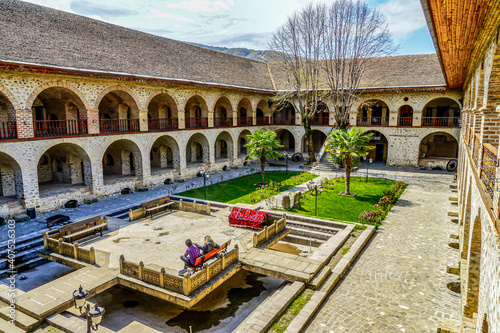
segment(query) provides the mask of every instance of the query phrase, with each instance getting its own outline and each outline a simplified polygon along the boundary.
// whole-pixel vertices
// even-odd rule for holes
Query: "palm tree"
[[[373,133],[364,134],[364,128],[356,128],[355,126],[348,129],[338,129],[332,132],[331,133],[328,139],[326,147],[326,151],[330,153],[332,157],[344,161],[345,169],[345,191],[340,194],[351,196],[356,194],[350,194],[350,176],[353,165],[360,165],[359,158],[368,155],[370,149],[375,147],[367,145]]]
[[[283,148],[284,146],[280,144],[280,141],[276,139],[276,132],[272,130],[259,129],[252,135],[247,135],[247,138],[249,138],[249,142],[243,146],[250,149],[250,152],[247,154],[246,159],[260,159],[261,165],[261,185],[265,185],[264,181],[265,167],[266,159],[277,159],[282,155],[274,149]]]

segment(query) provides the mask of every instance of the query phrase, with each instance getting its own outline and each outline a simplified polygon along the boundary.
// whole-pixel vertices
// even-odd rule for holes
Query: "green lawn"
[[[391,185],[396,181],[384,179],[370,178],[366,183],[364,177],[351,178],[351,192],[358,194],[354,197],[341,196],[337,195],[345,189],[345,182],[336,182],[323,191],[318,197],[317,217],[335,220],[358,222],[358,216],[366,210],[373,210],[373,206],[378,202],[384,191],[388,190]],[[289,212],[309,216],[314,216],[315,210],[315,197],[307,193],[305,199],[301,200],[301,210],[294,209]]]
[[[260,173],[256,173],[251,175],[246,176],[208,186],[207,187],[207,200],[215,201],[233,204],[236,203],[245,203],[252,204],[251,195],[257,188],[253,185],[260,182]],[[309,173],[295,172],[290,171],[287,173],[279,171],[265,172],[265,182],[276,181],[281,181],[282,183],[281,191],[287,190],[318,176]],[[185,192],[179,193],[179,195],[189,197],[203,199],[204,197],[204,192],[203,187],[197,189],[191,190]],[[299,184],[295,184],[294,179],[289,178],[301,174],[302,176]]]

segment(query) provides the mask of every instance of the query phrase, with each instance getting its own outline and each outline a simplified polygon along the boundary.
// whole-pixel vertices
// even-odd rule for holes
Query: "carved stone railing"
[[[48,232],[43,233],[44,242],[44,246],[45,250],[51,251],[62,255],[82,261],[87,263],[94,264],[96,263],[95,255],[95,251],[92,246],[89,250],[80,247],[76,241],[74,244],[64,242],[62,238],[56,239],[49,237]]]
[[[197,203],[196,201],[190,202],[186,202],[181,199],[179,201],[173,200],[167,199],[162,198],[160,202],[154,203],[149,202],[147,203],[143,203],[141,207],[135,210],[129,209],[129,220],[132,221],[140,219],[146,217],[146,209],[150,208],[154,208],[156,205],[168,202],[174,202],[169,208],[175,210],[191,212],[206,215],[210,215],[211,211],[211,207],[210,203],[204,204]]]
[[[161,267],[160,271],[155,270],[145,267],[142,261],[137,264],[126,260],[122,254],[120,257],[120,273],[160,287],[178,292],[188,296],[208,282],[231,265],[239,261],[239,253],[238,246],[235,244],[235,248],[227,253],[221,254],[219,258],[203,265],[201,270],[192,275],[188,274],[182,277],[176,276],[166,273],[165,269]]]
[[[284,214],[282,218],[278,220],[271,225],[269,226],[265,226],[263,230],[257,233],[254,233],[253,238],[253,247],[257,247],[264,243],[279,233],[286,228],[286,215]]]

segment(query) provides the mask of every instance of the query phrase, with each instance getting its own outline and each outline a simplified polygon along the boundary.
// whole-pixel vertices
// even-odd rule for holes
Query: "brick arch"
[[[452,96],[431,96],[433,97],[429,97],[426,99],[421,103],[422,107],[422,111],[428,103],[429,103],[436,99],[449,99],[455,102],[456,102],[462,112],[463,107],[459,100],[456,97]]]
[[[418,139],[419,145],[423,139],[429,135],[442,132],[450,135],[459,143],[459,138],[455,133],[453,130],[448,129],[444,128],[439,128],[441,129],[432,130],[428,132],[425,132],[419,135]]]
[[[10,91],[10,90],[0,83],[0,93],[2,93],[8,100],[14,108],[16,110],[22,109],[21,108],[21,106],[17,100],[14,96]]]
[[[148,97],[145,103],[144,108],[148,108],[152,100],[153,99],[157,96],[161,94],[166,94],[173,99],[176,106],[177,110],[179,110],[179,103],[176,97],[167,90],[163,89],[158,89],[154,91],[148,96]]]
[[[480,278],[482,235],[480,210],[479,208],[476,216],[475,216],[471,231],[472,231],[469,242],[469,250],[467,270],[466,276],[467,276],[465,295],[465,301],[463,305],[463,315],[468,318],[472,319],[474,314],[478,312],[478,306],[479,290]]]
[[[129,88],[125,86],[119,85],[114,85],[116,86],[112,86],[108,87],[101,91],[95,101],[94,105],[94,109],[98,109],[100,103],[104,97],[105,96],[109,93],[117,90],[125,92],[130,95],[131,99],[132,98],[136,105],[137,109],[141,109],[141,105],[139,102],[138,96]]]
[[[30,110],[34,102],[40,93],[47,89],[52,88],[64,88],[69,90],[76,94],[87,111],[90,107],[90,104],[87,99],[83,92],[78,89],[70,84],[66,82],[60,81],[50,81],[52,82],[47,82],[41,85],[34,89],[28,97],[25,103],[25,107]]]

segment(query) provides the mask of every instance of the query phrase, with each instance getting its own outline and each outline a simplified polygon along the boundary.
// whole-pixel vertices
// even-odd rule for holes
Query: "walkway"
[[[452,180],[451,173],[415,171],[411,169],[389,169],[371,170],[373,174],[384,172],[389,177],[407,178],[410,184],[401,198],[364,252],[315,317],[305,332],[436,332],[438,318],[458,319],[460,300],[459,296],[446,288],[448,282],[457,280],[457,276],[446,273],[447,261],[452,260],[458,262],[459,258],[458,251],[449,247],[450,234],[458,234],[458,226],[448,221],[446,215],[451,206],[448,199],[451,193],[449,186]]]

